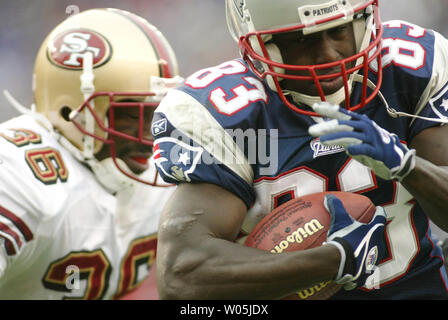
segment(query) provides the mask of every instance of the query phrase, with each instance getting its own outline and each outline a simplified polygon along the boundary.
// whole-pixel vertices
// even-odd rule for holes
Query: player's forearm
[[[448,232],[448,167],[438,166],[422,158],[418,157],[416,159],[416,165],[414,169],[402,182],[402,183],[406,188],[412,194],[422,207],[429,218],[443,230]]]
[[[169,260],[170,252],[166,250],[165,260],[158,258],[159,293],[162,299],[277,299],[322,281],[330,280],[335,278],[338,270],[340,258],[338,250],[332,246],[325,246],[314,249],[298,252],[283,253],[276,255],[256,249],[245,247],[235,243],[215,238],[209,238],[197,249],[186,250],[182,253],[176,254],[174,260]]]

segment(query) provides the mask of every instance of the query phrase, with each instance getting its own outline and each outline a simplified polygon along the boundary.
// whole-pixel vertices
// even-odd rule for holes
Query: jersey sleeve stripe
[[[13,223],[17,229],[21,232],[23,236],[26,241],[29,241],[33,239],[33,234],[24,221],[14,214],[5,208],[1,206],[0,207],[0,216],[2,216]]]
[[[3,239],[4,241],[5,249],[8,256],[12,256],[16,254],[17,252],[14,246],[12,241],[7,237],[0,233],[0,239]]]
[[[15,255],[22,245],[22,243],[19,236],[12,230],[6,225],[2,223],[0,223],[0,238],[4,239],[5,248],[8,255]]]
[[[111,11],[123,16],[130,20],[133,23],[142,31],[150,43],[153,48],[159,62],[159,73],[160,77],[170,78],[175,76],[178,72],[177,62],[174,56],[174,53],[171,48],[167,41],[161,33],[152,25],[145,21],[141,19],[137,16],[131,13],[126,11],[118,10],[111,9]]]

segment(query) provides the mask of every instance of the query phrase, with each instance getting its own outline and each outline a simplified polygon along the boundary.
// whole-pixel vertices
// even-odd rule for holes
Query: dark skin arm
[[[409,147],[416,149],[417,153],[416,165],[415,168],[402,182],[406,188],[416,199],[420,204],[430,219],[439,227],[448,233],[448,133],[448,125],[425,129],[415,137]]]
[[[164,209],[159,226],[157,260],[159,294],[161,299],[277,299],[291,294],[318,282],[334,279],[338,271],[340,260],[339,250],[329,245],[303,251],[274,254],[260,250],[243,246],[234,242],[237,236],[246,213],[246,206],[237,196],[218,186],[204,183],[196,184],[185,183],[180,185]]]

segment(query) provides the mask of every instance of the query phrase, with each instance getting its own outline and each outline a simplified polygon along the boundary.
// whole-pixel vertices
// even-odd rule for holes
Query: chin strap
[[[303,104],[311,106],[317,103],[323,102],[319,96],[313,96],[307,95],[292,91],[284,90],[283,93],[292,97],[293,101],[299,104]],[[345,100],[345,87],[343,86],[337,91],[331,94],[325,96],[327,102],[332,104],[339,105]],[[348,81],[349,94],[351,94],[353,79],[352,81],[353,75],[351,75]]]
[[[95,141],[93,137],[88,135],[84,135],[83,140],[83,152],[73,146],[65,137],[61,136],[60,140],[63,145],[70,150],[73,155],[80,161],[86,163],[91,169],[102,186],[111,193],[117,193],[125,188],[132,187],[136,182],[119,171],[111,157],[98,161],[94,156]],[[90,52],[86,52],[83,57],[83,71],[80,77],[81,84],[80,89],[86,102],[95,91],[94,81],[95,77],[93,71],[93,54]],[[83,114],[84,125],[87,132],[95,132],[95,121],[93,116],[87,108],[85,108]],[[121,168],[128,170],[127,165],[120,159],[116,159]],[[70,115],[71,120],[78,113],[74,109]],[[96,108],[93,100],[89,102],[92,109]]]
[[[430,118],[398,111],[393,108],[389,106],[389,104],[381,92],[382,91],[378,91],[378,97],[381,99],[384,104],[389,115],[394,118],[403,117],[408,117],[416,119],[420,119],[430,121],[432,122],[443,123],[443,124],[448,123],[448,117],[446,117],[442,115],[438,118]],[[367,79],[367,85],[370,89],[375,90],[376,86],[370,79]],[[353,79],[355,82],[359,82],[362,83],[363,81],[363,76],[356,74]]]
[[[87,162],[90,167],[94,173],[96,177],[103,187],[111,193],[116,193],[124,189],[132,187],[138,182],[128,177],[118,170],[112,158],[110,157],[100,161],[96,160]],[[121,168],[127,168],[126,164],[122,160],[117,158],[116,160]]]
[[[122,173],[116,166],[112,158],[110,157],[100,161],[93,156],[88,158],[66,138],[62,135],[54,131],[53,132],[53,137],[79,161],[88,165],[101,185],[109,192],[113,194],[118,192],[126,188],[134,186],[136,182]],[[122,160],[117,158],[116,160],[121,168],[129,171],[128,167]]]
[[[86,158],[84,153],[77,148],[67,139],[62,135],[55,132],[53,135],[63,147],[69,151],[77,160],[88,165],[101,185],[109,192],[113,194],[118,192],[126,188],[134,186],[137,182],[122,173],[116,166],[112,158],[110,157],[100,161],[93,156],[90,158]],[[120,159],[116,158],[119,166],[125,170],[129,170],[125,162]]]

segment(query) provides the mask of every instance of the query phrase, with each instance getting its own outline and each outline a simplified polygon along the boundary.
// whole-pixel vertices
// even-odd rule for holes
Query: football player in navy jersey
[[[377,0],[226,0],[228,28],[239,43],[241,58],[198,71],[187,78],[183,86],[171,91],[156,110],[153,122],[157,168],[166,181],[180,184],[165,208],[160,221],[157,265],[159,290],[162,298],[281,298],[318,282],[332,280],[345,286],[331,298],[338,299],[446,299],[448,286],[442,251],[431,234],[429,218],[443,230],[448,231],[448,146],[446,142],[448,113],[448,73],[444,71],[448,57],[448,40],[438,33],[403,21],[381,22]],[[299,196],[323,191],[342,191],[364,194],[377,206],[377,214],[369,224],[359,224],[350,220],[338,199],[327,197],[324,204],[333,217],[327,243],[315,249],[273,255],[238,244],[261,219],[279,205]]]

